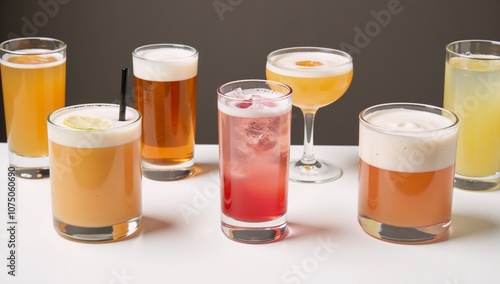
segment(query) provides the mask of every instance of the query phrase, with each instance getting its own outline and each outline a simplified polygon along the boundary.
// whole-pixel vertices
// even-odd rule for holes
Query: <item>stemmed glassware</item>
[[[267,56],[266,73],[267,79],[280,82],[288,85],[293,89],[292,101],[293,105],[300,108],[304,116],[305,127],[304,140],[304,151],[301,160],[292,161],[289,177],[291,181],[319,183],[337,180],[342,174],[342,168],[325,161],[316,159],[313,150],[313,131],[315,114],[319,108],[329,105],[344,95],[352,80],[353,72],[353,65],[352,58],[348,53],[338,50],[319,47],[291,47],[273,51]]]

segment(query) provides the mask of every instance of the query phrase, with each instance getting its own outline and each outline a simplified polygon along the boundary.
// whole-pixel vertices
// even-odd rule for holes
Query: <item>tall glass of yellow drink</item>
[[[444,107],[456,113],[460,120],[460,125],[458,138],[455,183],[455,187],[472,190],[491,190],[499,188],[500,182],[500,42],[481,40],[465,40],[451,43],[446,46],[445,81],[444,88]]]
[[[339,178],[342,174],[342,170],[337,166],[325,161],[316,160],[313,151],[313,128],[315,114],[319,108],[329,105],[342,97],[350,85],[353,75],[353,68],[352,57],[345,52],[333,49],[317,47],[292,47],[273,51],[267,56],[266,73],[267,79],[280,82],[289,85],[293,90],[292,102],[294,106],[299,107],[303,112],[305,124],[304,151],[302,158],[297,161],[293,161],[290,170],[290,180],[300,182],[312,182],[316,183],[332,181]]]
[[[21,177],[28,178],[43,178],[49,176],[48,161],[48,152],[46,118],[49,113],[65,105],[66,50],[66,44],[56,39],[44,38],[19,38],[6,41],[0,44],[0,59],[4,105],[10,165],[16,168],[16,174]]]

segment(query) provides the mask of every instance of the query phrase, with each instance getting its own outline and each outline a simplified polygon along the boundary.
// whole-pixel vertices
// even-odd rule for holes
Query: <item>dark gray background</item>
[[[131,51],[138,46],[154,43],[180,43],[190,45],[198,49],[200,54],[198,79],[197,144],[217,144],[217,125],[216,88],[223,83],[239,79],[264,78],[266,55],[275,49],[293,46],[318,46],[344,49],[354,56],[354,79],[347,93],[337,102],[319,110],[315,130],[315,145],[357,145],[358,112],[368,106],[385,102],[406,101],[426,103],[441,106],[443,89],[445,44],[462,39],[485,39],[500,40],[500,0],[457,1],[447,0],[343,0],[336,1],[304,0],[160,0],[39,0],[35,1],[0,0],[0,40],[21,36],[46,36],[60,39],[68,43],[67,78],[67,105],[94,102],[116,102],[119,95],[121,67],[132,68]],[[293,109],[292,144],[303,144],[303,124],[301,111]],[[0,141],[6,141],[2,105],[0,123]],[[132,75],[129,79],[129,103],[133,104]]]

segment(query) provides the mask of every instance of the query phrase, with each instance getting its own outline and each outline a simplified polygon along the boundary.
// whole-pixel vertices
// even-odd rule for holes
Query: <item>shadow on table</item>
[[[219,167],[218,163],[196,163],[195,166],[196,169],[195,176],[203,175],[207,174],[216,173],[218,174]]]
[[[288,228],[289,230],[287,238],[289,240],[297,238],[305,238],[309,237],[320,236],[333,233],[332,232],[332,228],[328,228],[324,227],[302,224],[292,222],[288,222]]]
[[[488,231],[496,229],[499,226],[496,223],[481,216],[481,217],[478,216],[454,214],[452,217],[452,221],[451,225],[449,238],[450,240],[455,239],[462,238],[484,233]]]
[[[173,223],[166,222],[165,220],[156,219],[151,217],[145,216],[143,216],[142,221],[142,229],[141,234],[150,234],[155,232],[164,230],[169,229],[174,227]]]

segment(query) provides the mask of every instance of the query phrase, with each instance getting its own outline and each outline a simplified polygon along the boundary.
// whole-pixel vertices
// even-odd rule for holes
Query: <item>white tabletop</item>
[[[422,245],[398,245],[377,240],[364,233],[357,222],[357,146],[315,146],[316,156],[334,161],[344,169],[344,175],[338,181],[322,184],[289,183],[288,223],[292,233],[285,239],[271,244],[257,245],[242,244],[227,239],[220,230],[220,211],[218,171],[218,147],[214,145],[197,145],[195,159],[199,172],[192,178],[175,182],[159,182],[143,179],[143,230],[138,236],[124,241],[104,244],[85,244],[67,240],[59,236],[52,227],[49,180],[33,180],[17,179],[17,235],[15,240],[17,251],[16,277],[8,275],[9,236],[7,220],[7,151],[5,142],[0,147],[0,254],[0,283],[101,283],[105,284],[164,283],[407,283],[430,284],[500,283],[500,191],[479,193],[455,190],[451,232],[449,239],[438,243]],[[303,149],[299,146],[292,146],[292,157],[298,157]]]

